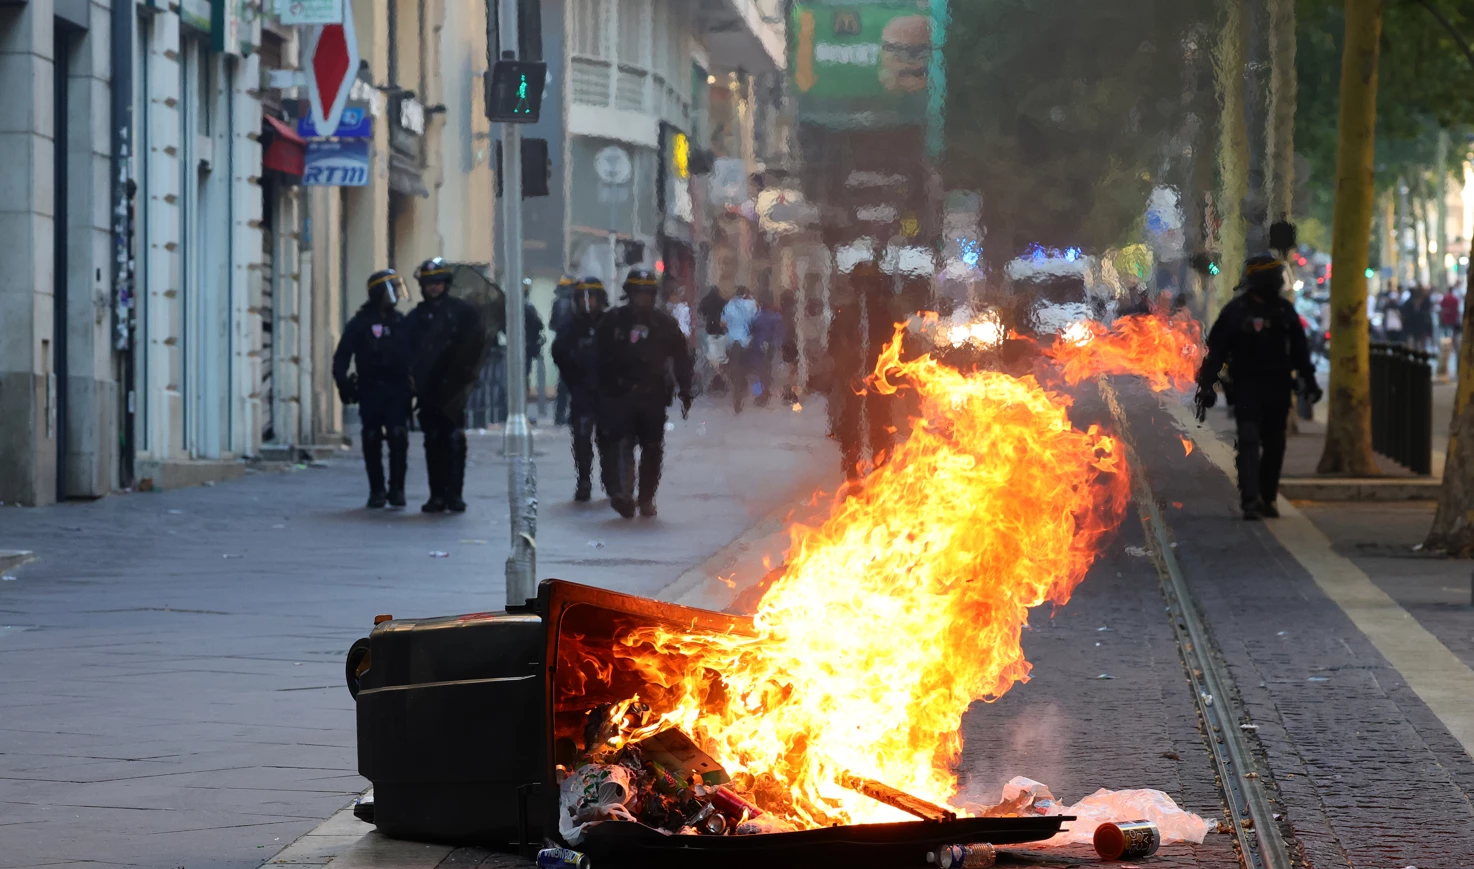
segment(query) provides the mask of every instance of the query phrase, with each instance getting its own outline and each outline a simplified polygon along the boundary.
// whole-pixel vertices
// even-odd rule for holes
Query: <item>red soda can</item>
[[[710,798],[719,810],[734,820],[739,822],[745,818],[749,819],[758,817],[763,814],[762,810],[747,800],[726,788],[719,786],[708,791]]]

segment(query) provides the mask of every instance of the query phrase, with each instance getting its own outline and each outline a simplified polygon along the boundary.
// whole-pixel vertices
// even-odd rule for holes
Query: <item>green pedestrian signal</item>
[[[485,96],[485,112],[490,121],[503,123],[536,123],[539,119],[547,71],[546,63],[525,61],[498,60],[486,77]]]
[[[1208,265],[1208,270],[1209,274],[1215,276],[1219,274],[1221,270],[1216,262],[1210,262]]]

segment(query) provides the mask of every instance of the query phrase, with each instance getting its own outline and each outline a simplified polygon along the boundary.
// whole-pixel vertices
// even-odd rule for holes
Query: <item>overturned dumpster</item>
[[[660,690],[648,682],[651,670],[613,652],[622,639],[642,629],[663,628],[689,635],[751,635],[750,619],[669,604],[551,579],[541,584],[535,611],[479,613],[445,618],[384,621],[350,651],[347,681],[357,701],[359,771],[374,784],[373,822],[387,835],[418,840],[530,847],[551,839],[575,845],[600,867],[686,865],[694,858],[701,866],[813,865],[819,860],[853,866],[918,864],[943,845],[979,842],[1010,844],[1042,840],[1058,832],[1067,816],[957,818],[953,812],[859,776],[845,775],[836,784],[916,817],[916,821],[808,827],[786,822],[773,794],[747,773],[730,774],[685,734],[656,718],[638,698]]]

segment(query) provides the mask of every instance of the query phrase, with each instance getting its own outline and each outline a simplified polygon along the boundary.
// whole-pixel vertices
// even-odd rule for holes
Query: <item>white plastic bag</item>
[[[1047,787],[1033,780],[1020,776],[1013,779],[1003,787],[1003,801],[1009,802],[1027,795],[1038,814],[1076,816],[1077,820],[1067,823],[1068,828],[1045,842],[1045,847],[1092,843],[1095,831],[1102,823],[1147,820],[1154,822],[1159,828],[1162,843],[1185,842],[1201,844],[1206,834],[1218,826],[1215,820],[1205,819],[1178,806],[1170,796],[1160,790],[1144,789],[1113,791],[1102,788],[1071,806],[1060,806]]]
[[[581,842],[588,827],[606,820],[635,820],[625,805],[633,793],[630,771],[623,766],[590,764],[580,767],[565,778],[560,786],[559,833],[569,845],[577,846]]]

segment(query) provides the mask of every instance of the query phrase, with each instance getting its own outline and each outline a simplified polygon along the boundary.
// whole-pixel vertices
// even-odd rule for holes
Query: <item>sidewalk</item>
[[[410,452],[410,511],[368,511],[362,463],[352,454],[297,472],[258,473],[213,487],[128,495],[38,509],[0,507],[0,549],[32,551],[36,560],[5,572],[0,603],[0,868],[72,864],[175,867],[255,867],[339,810],[367,785],[356,773],[353,706],[342,679],[347,645],[370,630],[375,613],[425,616],[501,608],[507,542],[506,472],[498,436],[472,435],[466,515],[429,517],[414,509],[425,495],[419,443]],[[735,416],[713,404],[696,407],[689,422],[673,419],[657,520],[622,520],[603,502],[572,505],[573,475],[564,431],[543,432],[537,441],[540,496],[538,573],[651,596],[701,567],[768,514],[838,480],[838,453],[826,438],[822,404],[795,415],[785,407]]]
[[[1445,866],[1449,855],[1474,853],[1474,654],[1474,607],[1470,607],[1468,562],[1418,557],[1412,549],[1431,522],[1431,502],[1293,504],[1281,497],[1282,519],[1251,522],[1239,520],[1233,484],[1231,438],[1193,422],[1186,398],[1139,399],[1132,415],[1138,449],[1150,456],[1155,494],[1166,504],[1181,564],[1236,682],[1307,864],[1321,867]],[[1188,457],[1171,449],[1187,433],[1197,448]]]

